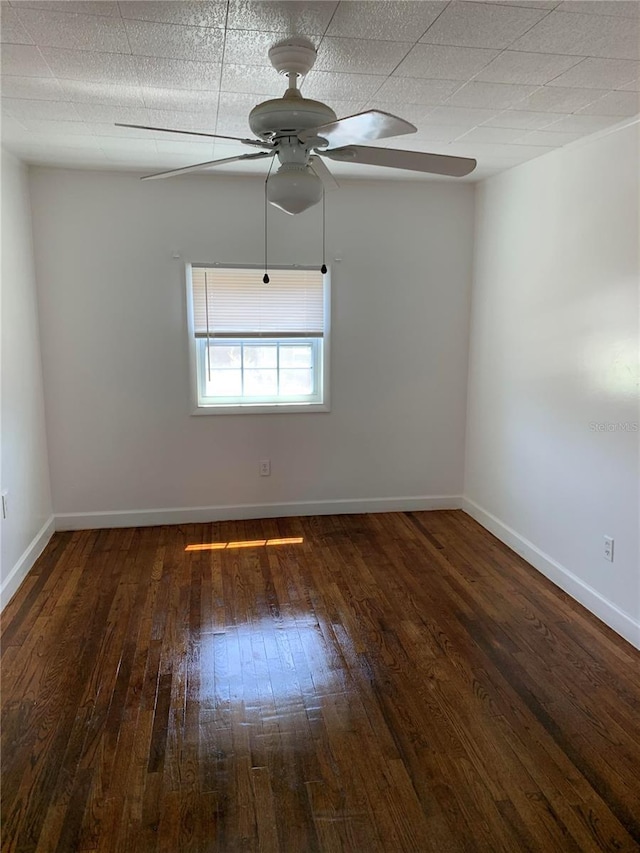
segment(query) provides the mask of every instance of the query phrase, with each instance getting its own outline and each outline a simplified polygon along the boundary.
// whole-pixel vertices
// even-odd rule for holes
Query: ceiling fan
[[[258,139],[244,139],[213,134],[121,123],[116,126],[208,137],[236,142],[265,150],[206,162],[145,176],[142,180],[159,179],[233,162],[277,157],[280,163],[278,170],[267,180],[267,199],[273,205],[290,214],[301,213],[321,200],[324,188],[336,188],[338,184],[321,158],[458,177],[468,175],[477,166],[474,159],[404,150],[380,148],[359,144],[415,132],[415,125],[396,116],[377,110],[370,110],[340,119],[327,104],[304,97],[298,87],[298,78],[304,78],[313,66],[317,55],[315,46],[304,38],[294,38],[280,42],[269,49],[269,60],[278,72],[288,77],[288,89],[281,98],[268,100],[254,107],[249,114],[249,126]]]

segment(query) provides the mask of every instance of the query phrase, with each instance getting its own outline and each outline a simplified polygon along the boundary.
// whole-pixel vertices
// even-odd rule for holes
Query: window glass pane
[[[313,391],[313,383],[312,370],[309,368],[296,369],[286,368],[280,370],[280,393],[283,395],[296,395],[311,394]]]
[[[278,390],[277,369],[258,369],[250,368],[244,370],[244,394],[247,396],[256,396],[277,395]]]
[[[211,380],[209,381],[207,372],[205,367],[205,392],[207,396],[239,396],[242,392],[242,374],[241,370],[221,369],[211,369]]]
[[[286,368],[290,367],[295,368],[312,367],[312,349],[311,345],[306,344],[304,345],[281,345],[280,350],[280,368]]]
[[[210,351],[211,367],[226,368],[239,368],[241,365],[241,348],[238,346],[233,346],[217,344],[210,344]]]
[[[276,345],[245,345],[244,350],[244,364],[245,368],[275,368],[277,365],[277,349]]]

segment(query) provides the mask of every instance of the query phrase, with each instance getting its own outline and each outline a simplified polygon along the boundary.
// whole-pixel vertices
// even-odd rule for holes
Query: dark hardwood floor
[[[141,851],[279,851],[283,853],[409,851],[640,851],[640,655],[461,511],[303,518],[56,534],[2,617],[2,851]],[[185,549],[210,543],[230,543],[228,547]]]

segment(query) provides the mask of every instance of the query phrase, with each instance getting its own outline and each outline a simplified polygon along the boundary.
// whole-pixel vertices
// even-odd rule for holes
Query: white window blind
[[[263,284],[261,270],[242,268],[208,267],[193,265],[192,270],[192,288],[194,331],[196,338],[211,337],[235,338],[242,337],[322,337],[324,333],[324,298],[323,277],[321,271],[298,269],[269,269],[270,284]]]

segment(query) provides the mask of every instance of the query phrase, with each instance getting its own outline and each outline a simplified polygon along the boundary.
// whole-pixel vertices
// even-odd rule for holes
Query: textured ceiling
[[[256,2],[207,2],[138,0],[71,2],[15,0],[1,3],[3,145],[30,163],[152,171],[243,153],[248,149],[174,135],[114,128],[116,121],[248,136],[247,113],[257,102],[283,93],[286,82],[268,63],[268,47],[290,34],[308,36],[318,47],[318,61],[301,88],[307,96],[326,101],[341,116],[376,107],[413,121],[419,132],[384,143],[392,147],[476,157],[479,167],[469,178],[492,174],[635,116],[640,112],[640,2],[625,0],[509,0],[505,2],[390,2],[386,0],[363,2]],[[419,178],[417,174],[332,162],[331,168],[337,175]],[[227,172],[265,172],[264,163],[223,166]]]

